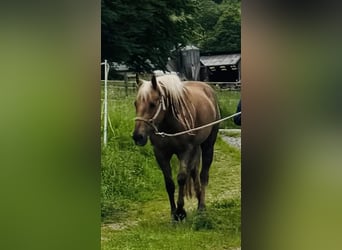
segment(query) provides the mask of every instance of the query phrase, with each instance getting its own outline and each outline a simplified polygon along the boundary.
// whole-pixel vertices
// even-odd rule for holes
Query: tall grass
[[[236,113],[238,103],[242,94],[238,91],[216,91],[217,95],[221,113],[221,118],[227,117],[235,113]],[[232,119],[230,119],[220,123],[220,128],[228,129],[229,128],[241,128],[235,124],[234,123]]]
[[[116,96],[109,90],[109,95],[108,114],[113,130],[109,127],[108,136],[108,142],[106,147],[102,147],[101,168],[101,214],[103,218],[113,216],[119,212],[126,211],[129,207],[129,201],[141,201],[149,199],[153,197],[153,191],[157,186],[159,191],[163,185],[159,170],[155,162],[151,146],[141,147],[136,147],[133,142],[131,136],[133,129],[134,123],[133,119],[135,115],[133,103],[134,97],[133,95],[124,98]]]

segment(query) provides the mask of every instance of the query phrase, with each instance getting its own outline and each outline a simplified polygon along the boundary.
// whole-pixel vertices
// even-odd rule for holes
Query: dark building
[[[208,82],[217,82],[220,86],[229,85],[240,85],[241,79],[241,54],[239,53],[228,54],[210,55],[204,55],[200,56],[200,49],[192,45],[189,45],[177,51],[177,54],[173,60],[169,60],[167,67],[167,71],[173,71],[177,72],[180,77],[184,80],[198,80]]]
[[[240,82],[241,78],[241,54],[224,54],[220,55],[200,56],[201,68],[200,78],[202,81],[215,82]]]

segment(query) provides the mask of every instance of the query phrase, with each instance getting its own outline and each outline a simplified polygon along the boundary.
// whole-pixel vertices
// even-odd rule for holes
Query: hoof
[[[181,221],[185,219],[187,215],[185,210],[183,208],[179,209],[177,207],[177,209],[173,215],[174,222],[175,221]]]
[[[198,205],[198,211],[205,211],[206,210],[206,206],[204,205]]]

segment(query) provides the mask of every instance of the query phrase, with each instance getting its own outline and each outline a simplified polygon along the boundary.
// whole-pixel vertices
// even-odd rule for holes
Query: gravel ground
[[[220,134],[223,140],[229,144],[230,145],[237,148],[241,149],[241,137],[237,137],[235,136],[233,137],[225,135],[226,134],[222,132],[226,132],[230,130],[224,130],[224,131],[222,130]]]

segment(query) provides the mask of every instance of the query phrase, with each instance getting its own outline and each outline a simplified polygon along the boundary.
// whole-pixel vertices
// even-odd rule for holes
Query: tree
[[[132,0],[128,1],[124,0],[101,0],[102,15],[101,24],[102,37],[101,46],[101,58],[125,64],[135,71],[149,71],[154,67],[164,69],[164,68],[172,50],[182,45],[186,45],[190,38],[193,37],[194,23],[192,14],[195,12],[195,0]]]
[[[195,32],[195,36],[192,37],[192,43],[199,47],[211,36],[213,32],[213,28],[216,24],[221,14],[221,12],[218,4],[217,4],[211,0],[201,0],[198,4],[198,10],[195,17],[196,27]]]
[[[206,44],[203,45],[204,49],[208,49],[213,48],[217,52],[228,51],[232,52],[241,50],[241,19],[240,2],[232,0],[228,1],[226,0],[221,5],[222,14],[219,19],[214,28],[215,33],[212,39],[209,39]]]
[[[226,0],[222,1],[202,0],[200,2],[198,15],[196,17],[196,21],[198,24],[197,33],[197,37],[193,40],[196,46],[200,48],[202,52],[231,52],[240,51],[241,47],[241,12],[240,7],[241,5],[239,0]]]

